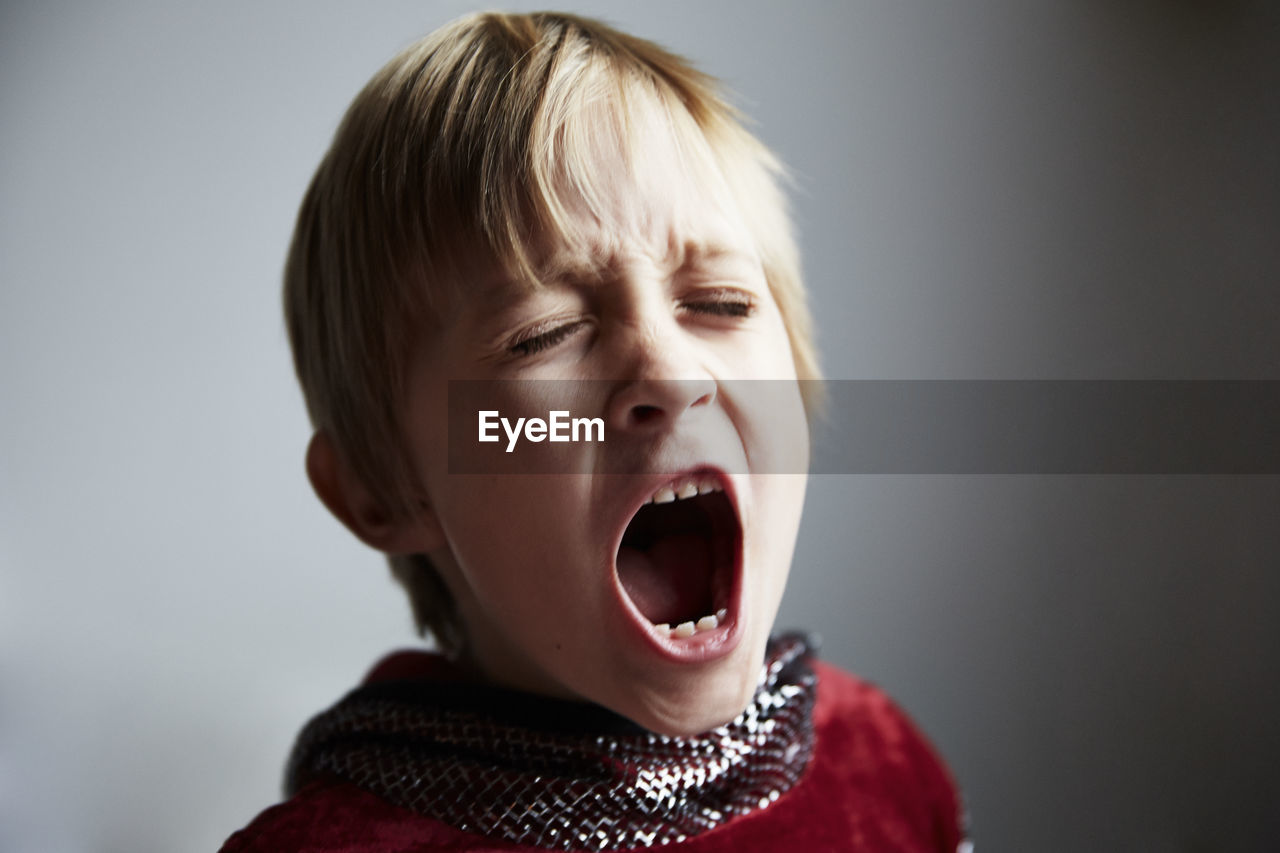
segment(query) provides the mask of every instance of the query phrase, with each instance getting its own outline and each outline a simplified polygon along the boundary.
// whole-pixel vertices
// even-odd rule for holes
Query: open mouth
[[[734,572],[740,529],[736,511],[718,478],[709,474],[683,476],[659,488],[632,518],[624,532],[616,561],[619,583],[634,606],[658,631],[679,639],[714,630],[726,622],[733,592]]]

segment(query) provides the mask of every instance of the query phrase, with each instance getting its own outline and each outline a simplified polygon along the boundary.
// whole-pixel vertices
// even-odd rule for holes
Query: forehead
[[[532,286],[572,275],[597,273],[630,261],[645,260],[667,267],[737,255],[757,255],[745,222],[710,147],[687,115],[674,114],[647,98],[621,108],[598,105],[565,129],[565,154],[555,165],[540,205],[539,226],[530,247],[534,261]],[[586,127],[593,131],[585,139],[579,131]]]
[[[605,280],[638,263],[669,273],[686,266],[735,264],[759,270],[759,252],[713,149],[692,117],[679,106],[673,109],[652,95],[621,92],[593,101],[566,118],[551,137],[541,163],[532,163],[523,219],[525,226],[521,240],[464,254],[448,312],[456,316],[500,311],[518,298],[561,283]]]

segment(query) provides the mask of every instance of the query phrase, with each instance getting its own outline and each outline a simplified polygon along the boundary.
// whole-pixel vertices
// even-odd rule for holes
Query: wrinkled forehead
[[[457,308],[504,293],[535,291],[552,281],[601,273],[620,257],[639,254],[667,266],[686,256],[733,253],[753,257],[757,254],[716,150],[692,115],[679,102],[640,81],[597,80],[550,97],[532,131],[525,165],[518,177],[519,192],[506,195],[510,209],[494,211],[480,233],[460,234],[451,263],[450,307]]]
[[[556,134],[557,149],[545,160],[530,199],[537,228],[534,248],[538,262],[534,272],[546,273],[545,264],[555,265],[557,256],[610,255],[624,242],[649,254],[682,251],[686,243],[724,242],[746,232],[741,216],[715,154],[696,122],[679,104],[670,104],[641,89],[620,88],[609,97],[598,99],[567,118]]]

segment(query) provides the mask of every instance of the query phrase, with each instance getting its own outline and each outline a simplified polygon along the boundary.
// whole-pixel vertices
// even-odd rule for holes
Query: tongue
[[[696,533],[663,536],[644,551],[625,545],[619,551],[617,561],[619,578],[625,591],[642,614],[653,624],[667,623],[673,625],[683,621],[694,620],[712,611],[709,594],[711,562],[710,546],[706,536]]]

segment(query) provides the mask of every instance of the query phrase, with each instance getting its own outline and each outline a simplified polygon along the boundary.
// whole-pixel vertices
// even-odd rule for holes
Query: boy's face
[[[409,367],[407,434],[427,507],[422,542],[455,596],[473,660],[489,679],[521,689],[594,701],[658,733],[693,734],[729,721],[750,700],[790,565],[803,499],[809,441],[789,341],[746,225],[716,176],[695,174],[682,165],[666,120],[649,114],[642,121],[642,142],[630,164],[609,144],[600,144],[592,181],[606,191],[594,210],[568,191],[575,244],[538,246],[547,261],[545,286],[528,292],[488,270],[469,283],[444,323]],[[500,379],[487,406],[512,419],[564,407],[564,384],[523,380],[578,380],[570,415],[604,419],[605,442],[533,443],[524,438],[500,458],[508,473],[470,474],[451,473],[447,451],[489,459],[509,441],[480,445],[475,434],[448,435],[449,379]],[[478,413],[469,410],[454,421],[475,425]],[[561,473],[546,473],[549,453]]]

